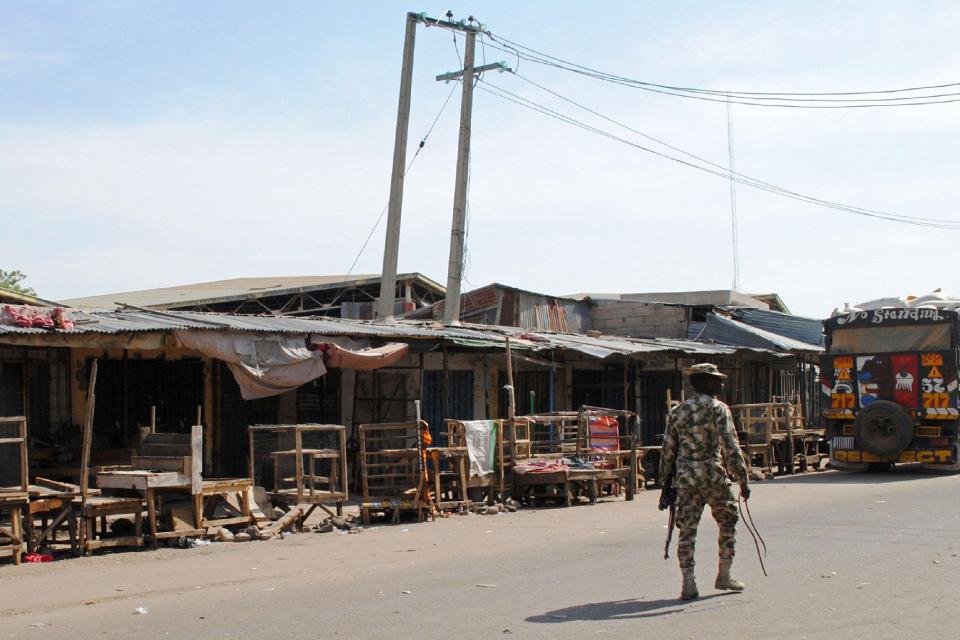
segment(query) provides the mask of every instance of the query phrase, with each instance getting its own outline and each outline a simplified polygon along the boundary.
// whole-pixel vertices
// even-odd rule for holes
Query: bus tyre
[[[863,449],[878,457],[895,457],[905,450],[913,438],[914,427],[912,418],[902,407],[894,402],[883,400],[878,400],[868,405],[859,412],[856,418],[854,434],[857,442]]]

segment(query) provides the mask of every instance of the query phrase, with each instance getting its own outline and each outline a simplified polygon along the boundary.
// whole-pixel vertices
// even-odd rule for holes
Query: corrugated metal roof
[[[520,327],[527,330],[538,330],[565,333],[581,333],[591,328],[589,311],[585,302],[527,291],[497,283],[493,283],[466,293],[461,297],[460,319],[470,321],[481,322],[490,318],[491,324]],[[404,317],[412,319],[442,318],[445,304],[443,300],[431,306],[408,313]],[[496,317],[491,312],[494,308],[497,312]]]
[[[815,353],[822,351],[822,347],[797,340],[710,312],[702,329],[699,333],[699,340],[710,340],[729,345],[735,345],[786,352]]]
[[[755,327],[808,344],[819,346],[824,346],[823,324],[821,320],[788,314],[776,311],[745,308],[734,308],[729,310],[730,315],[737,320]]]
[[[198,312],[125,309],[117,311],[84,312],[72,310],[69,315],[77,326],[69,331],[19,327],[0,324],[0,342],[17,343],[17,336],[49,336],[58,339],[58,347],[63,345],[61,337],[77,336],[163,333],[180,330],[251,332],[255,333],[334,336],[396,340],[413,340],[422,339],[445,340],[471,347],[503,348],[507,336],[518,349],[535,350],[568,350],[601,359],[616,355],[626,356],[656,352],[666,352],[689,355],[729,355],[741,350],[764,351],[764,348],[721,345],[685,340],[661,339],[642,339],[612,336],[593,337],[579,334],[527,330],[520,327],[489,325],[444,326],[434,322],[401,320],[393,323],[323,317],[256,316]]]
[[[355,274],[350,276],[338,275],[254,277],[232,279],[152,289],[97,295],[63,300],[63,304],[82,309],[113,309],[118,302],[142,307],[166,307],[204,304],[294,293],[302,290],[311,291],[369,284],[379,284],[381,274]],[[442,286],[419,273],[397,274],[398,281],[416,279],[440,292],[445,291]]]

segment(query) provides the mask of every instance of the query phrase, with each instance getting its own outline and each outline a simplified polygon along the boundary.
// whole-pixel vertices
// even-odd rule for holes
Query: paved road
[[[910,468],[883,475],[846,475],[830,472],[756,484],[752,501],[754,516],[769,545],[768,578],[763,578],[751,544],[742,528],[735,572],[748,583],[745,594],[718,595],[711,587],[716,564],[715,527],[705,519],[697,555],[702,599],[689,604],[678,601],[679,573],[674,560],[662,560],[664,519],[656,509],[656,492],[641,493],[637,500],[563,509],[528,510],[512,515],[455,517],[431,523],[370,528],[358,535],[306,534],[279,541],[211,545],[194,549],[114,554],[44,565],[0,567],[0,638],[334,638],[685,638],[954,638],[960,607],[955,596],[960,576],[960,477],[926,476]]]

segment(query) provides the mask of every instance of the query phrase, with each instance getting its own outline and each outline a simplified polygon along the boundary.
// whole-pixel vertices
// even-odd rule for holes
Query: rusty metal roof
[[[592,327],[587,303],[581,301],[528,291],[497,283],[493,283],[463,294],[461,298],[460,319],[465,321],[491,325],[512,326],[530,330],[550,331],[562,333],[583,333]],[[437,319],[443,316],[445,301],[439,301],[431,306],[408,313],[405,317],[412,319]]]
[[[64,346],[63,337],[77,336],[167,333],[178,330],[213,331],[314,336],[340,336],[371,339],[398,340],[440,340],[467,347],[504,349],[507,336],[518,349],[537,351],[546,350],[569,351],[601,359],[616,355],[628,357],[637,354],[658,352],[682,355],[728,355],[743,351],[777,353],[768,349],[750,348],[673,339],[643,339],[601,335],[596,337],[579,334],[529,330],[518,327],[469,324],[445,326],[433,321],[400,320],[392,323],[322,317],[260,316],[184,311],[168,311],[126,308],[118,311],[85,312],[70,310],[69,315],[77,326],[70,331],[17,327],[0,323],[0,343],[16,344],[29,337],[31,344],[37,344],[36,337],[51,336],[51,345]]]

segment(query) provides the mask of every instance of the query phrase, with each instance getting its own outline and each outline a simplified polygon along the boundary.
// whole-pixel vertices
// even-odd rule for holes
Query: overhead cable
[[[517,68],[521,60],[548,66],[622,86],[670,96],[726,104],[728,100],[732,104],[760,107],[802,109],[841,109],[922,106],[960,102],[960,91],[917,95],[916,92],[935,89],[960,88],[960,82],[901,88],[863,91],[823,92],[785,92],[725,91],[687,87],[649,82],[605,72],[549,55],[519,44],[498,35],[486,32],[489,41],[485,46],[517,57]],[[909,95],[892,97],[821,98],[815,96],[866,96],[909,92]]]
[[[785,195],[805,198],[814,203],[826,206],[838,205],[839,203],[819,199],[786,189],[735,171],[729,167],[712,161],[690,152],[605,115],[528,78],[519,74],[513,73],[517,78],[557,98],[608,122],[692,159],[706,164],[723,172],[727,178],[731,174],[742,181],[750,181],[769,189],[778,191]],[[870,213],[885,216],[893,216],[917,221],[952,224],[960,224],[958,221],[929,218],[921,218],[856,207],[848,204],[843,207],[865,213]]]
[[[583,122],[495,85],[485,80],[481,80],[481,89],[499,98],[609,139],[688,167],[729,180],[732,174],[736,182],[764,191],[796,200],[857,215],[917,226],[944,229],[960,229],[960,221],[909,216],[862,208],[822,199],[789,190],[758,180],[737,172],[731,172],[728,168],[711,163],[683,151],[683,153],[715,168],[696,162],[692,162],[645,146]]]

